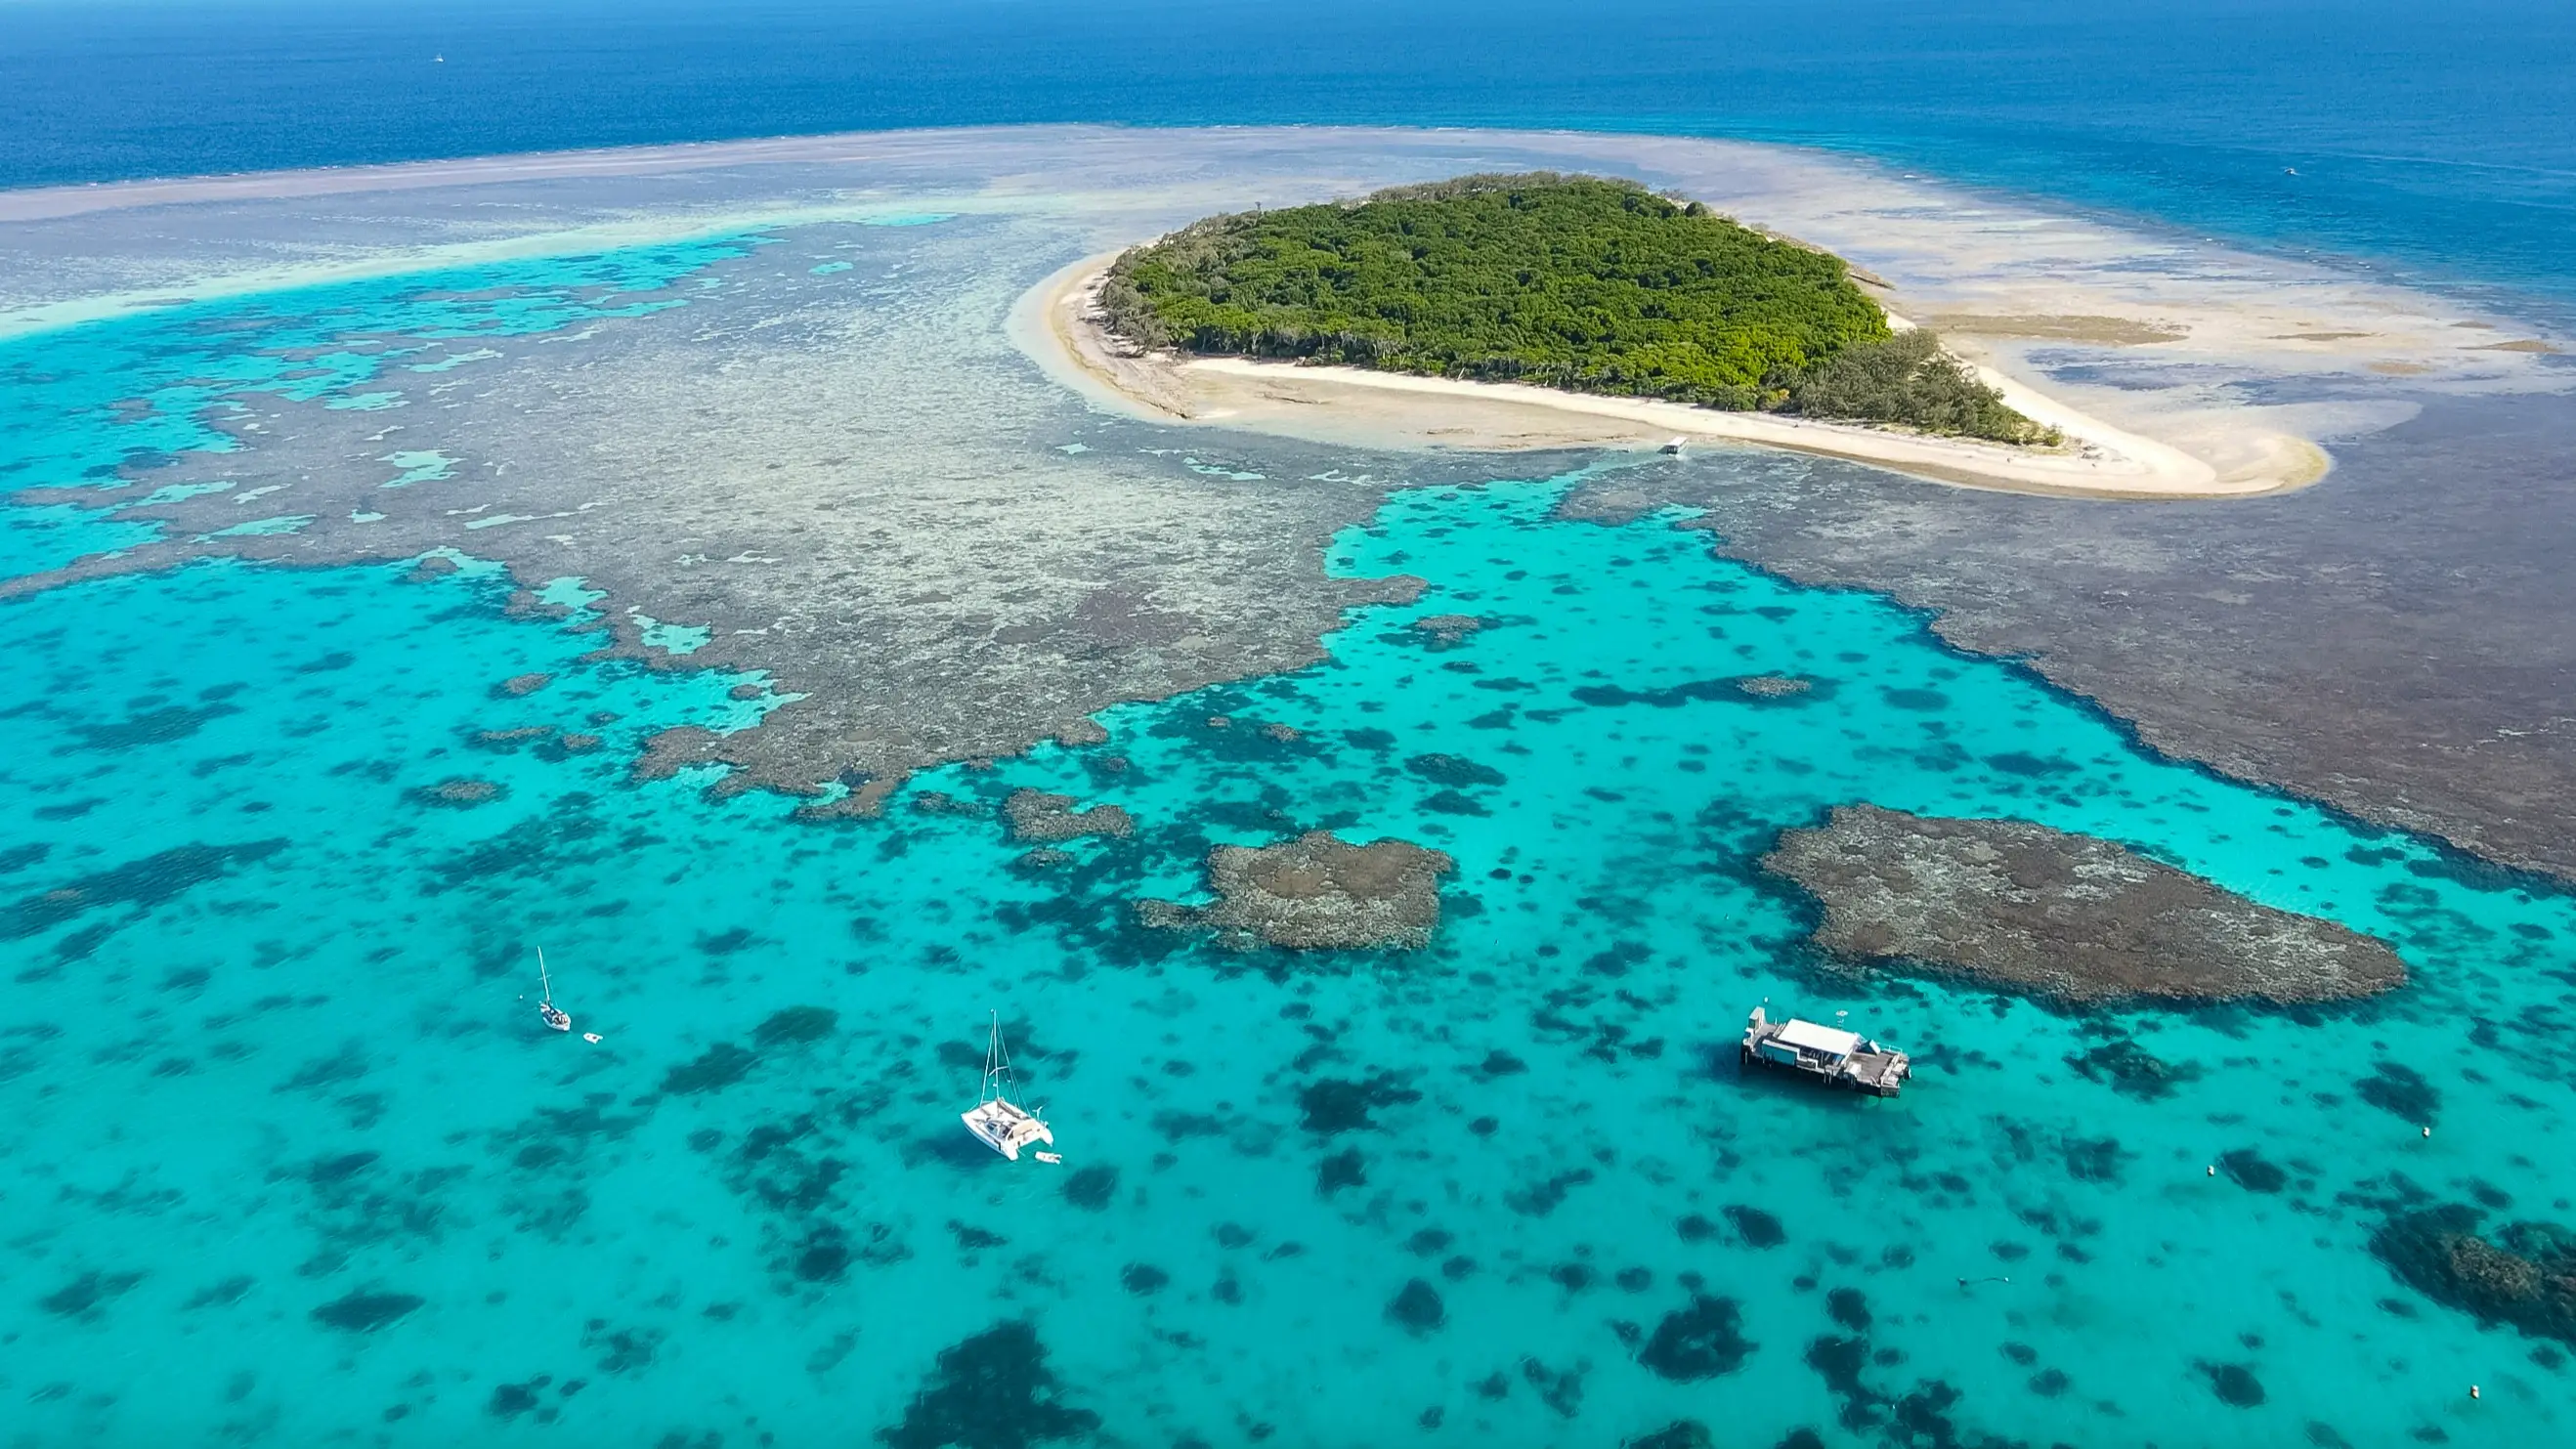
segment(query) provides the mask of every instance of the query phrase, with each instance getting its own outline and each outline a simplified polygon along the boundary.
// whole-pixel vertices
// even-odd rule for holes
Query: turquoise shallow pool
[[[2391,1213],[2457,1203],[2505,1220],[2576,1221],[2558,1054],[2576,913],[2565,896],[2139,750],[2114,722],[2006,664],[1955,655],[1881,597],[1797,588],[1723,560],[1677,516],[1612,527],[1553,518],[1566,478],[1407,491],[1332,548],[1333,571],[1427,579],[1417,603],[1355,611],[1314,668],[1105,713],[1106,742],[924,776],[878,822],[795,823],[774,797],[708,798],[709,774],[629,784],[640,741],[669,725],[755,726],[742,678],[591,663],[581,625],[510,620],[492,570],[198,568],[56,589],[5,605],[16,668],[0,708],[0,1244],[0,1396],[23,1443],[766,1443],[1616,1443],[1689,1418],[1726,1444],[2316,1444],[2548,1442],[2569,1430],[2560,1350],[2424,1298],[2370,1251]],[[1837,977],[1803,953],[1807,906],[1754,867],[1777,833],[1853,801],[1933,814],[2016,817],[2117,839],[2274,906],[2328,916],[2397,944],[2415,980],[2381,1001],[2335,1010],[2069,1013],[1929,983]],[[204,445],[204,432],[120,420],[119,399],[290,385],[354,402],[403,385],[401,349],[337,353],[341,336],[611,325],[631,307],[677,305],[723,244],[331,289],[18,341],[0,351],[11,487],[90,482],[131,449]],[[1400,957],[1247,955],[1135,926],[1133,900],[1193,897],[1206,848],[1319,826],[1434,845],[1457,860],[1433,947]],[[1917,1053],[1917,1083],[1895,1103],[1862,1103],[1735,1076],[1733,1036],[1762,1000],[1851,1023]],[[1004,1015],[1067,1160],[1007,1165],[965,1137],[988,1008]],[[1123,806],[1138,830],[1031,865],[992,807],[1025,785]],[[4,557],[20,573],[137,536],[63,509],[12,511]],[[543,1031],[529,1003],[537,943],[593,1045]],[[1763,674],[1808,680],[1805,693],[1763,700],[1726,683]],[[386,479],[435,478],[438,459],[405,454]],[[925,790],[978,804],[974,815],[914,809]],[[1417,619],[1478,619],[1452,643]]]

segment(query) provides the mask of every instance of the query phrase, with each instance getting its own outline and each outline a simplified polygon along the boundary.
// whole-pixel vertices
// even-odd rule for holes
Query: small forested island
[[[1552,173],[1471,176],[1380,191],[1362,200],[1213,216],[1122,255],[1101,284],[1097,303],[1107,330],[1136,346],[1202,355],[1282,359],[1879,424],[2021,445],[2056,446],[2061,436],[2015,411],[1923,329],[1895,330],[1838,257],[1749,229],[1697,202],[1674,201],[1631,181]]]

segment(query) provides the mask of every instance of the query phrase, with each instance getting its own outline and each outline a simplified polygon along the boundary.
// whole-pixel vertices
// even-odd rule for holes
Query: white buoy
[[[2470,1391],[2470,1397],[2474,1400],[2481,1398],[2480,1386],[2472,1384]]]
[[[2432,1134],[2429,1126],[2422,1128],[2422,1138],[2429,1139]]]
[[[2216,1169],[2213,1164],[2207,1168],[2207,1175],[2213,1178],[2216,1174]]]

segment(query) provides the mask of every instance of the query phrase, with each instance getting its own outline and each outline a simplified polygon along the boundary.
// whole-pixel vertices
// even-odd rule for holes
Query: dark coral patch
[[[73,728],[83,737],[86,748],[104,751],[121,750],[174,743],[193,735],[213,719],[239,712],[238,707],[220,703],[200,708],[169,706],[141,712],[126,719],[110,723],[77,725]]]
[[[1035,1329],[1027,1322],[1008,1322],[942,1350],[930,1375],[911,1400],[900,1423],[878,1431],[876,1438],[893,1449],[1025,1449],[1037,1443],[1088,1437],[1101,1427],[1099,1414],[1065,1405]]]
[[[275,839],[236,846],[189,845],[173,848],[86,876],[24,898],[0,911],[0,940],[20,940],[64,923],[91,909],[121,906],[148,908],[165,903],[188,889],[221,878],[238,866],[262,861],[285,847],[285,840]]]
[[[1828,1335],[1812,1340],[1804,1355],[1804,1363],[1823,1380],[1828,1390],[1845,1404],[1840,1418],[1846,1428],[1858,1428],[1870,1423],[1879,1399],[1862,1381],[1862,1372],[1868,1363],[1869,1346],[1865,1338]]]
[[[2412,1125],[2434,1125],[2439,1111],[2441,1094],[2419,1073],[2398,1063],[2383,1061],[2376,1064],[2373,1073],[2356,1083],[2355,1090],[2364,1101]]]
[[[1090,1211],[1100,1211],[1107,1207],[1115,1194],[1118,1183],[1118,1173],[1115,1167],[1096,1165],[1082,1168],[1068,1176],[1062,1189],[1064,1198],[1074,1206]]]
[[[39,1306],[49,1313],[66,1317],[90,1317],[101,1307],[139,1284],[143,1275],[136,1273],[103,1273],[92,1271],[83,1274],[62,1287],[38,1300]]]
[[[1596,1175],[1590,1168],[1575,1168],[1555,1174],[1543,1181],[1505,1193],[1505,1202],[1513,1211],[1530,1216],[1547,1216],[1566,1200],[1572,1188],[1592,1182]]]
[[[2238,1364],[2200,1362],[2194,1366],[2206,1377],[2214,1394],[2223,1402],[2233,1407],[2246,1408],[2258,1407],[2266,1401],[2267,1393],[2249,1367]]]
[[[780,1010],[764,1020],[753,1032],[755,1046],[763,1050],[818,1041],[831,1035],[837,1024],[837,1011],[817,1006],[796,1006]]]
[[[1757,1249],[1773,1249],[1786,1243],[1787,1235],[1780,1219],[1771,1213],[1746,1205],[1728,1205],[1723,1210],[1723,1214],[1739,1239],[1745,1246]],[[1685,1236],[1689,1236],[1686,1219]]]
[[[796,1280],[807,1283],[832,1283],[844,1278],[855,1255],[846,1238],[836,1230],[827,1226],[818,1229],[799,1246],[794,1255],[791,1268]]]
[[[597,1355],[598,1369],[611,1375],[630,1376],[639,1373],[651,1366],[666,1335],[661,1330],[645,1328],[613,1328],[603,1320],[593,1319],[586,1325],[581,1344],[584,1349]]]
[[[189,1310],[229,1306],[244,1297],[255,1282],[248,1275],[232,1275],[197,1291],[186,1300],[184,1307]]]
[[[2075,1180],[2089,1182],[2118,1182],[2128,1154],[2113,1138],[2091,1139],[2070,1138],[2061,1144],[2066,1170]]]
[[[1585,1369],[1582,1365],[1563,1370],[1552,1370],[1534,1356],[1522,1360],[1522,1376],[1548,1407],[1563,1417],[1572,1418],[1579,1412]]]
[[[1374,1108],[1418,1101],[1422,1093],[1399,1086],[1393,1073],[1379,1072],[1365,1081],[1322,1079],[1307,1085],[1299,1094],[1305,1130],[1328,1136],[1377,1126],[1370,1113]]]
[[[2576,1231],[2547,1222],[2513,1222],[2485,1235],[2477,1230],[2485,1213],[2466,1204],[2444,1204],[2402,1214],[2385,1224],[2371,1239],[2371,1251],[2406,1283],[2436,1301],[2470,1313],[2486,1323],[2511,1323],[2529,1335],[2576,1343]]]
[[[1418,1336],[1437,1330],[1445,1324],[1445,1305],[1441,1296],[1433,1286],[1421,1278],[1413,1278],[1396,1294],[1386,1310],[1386,1317]]]
[[[731,1043],[718,1043],[690,1062],[671,1068],[666,1074],[661,1087],[663,1092],[675,1095],[693,1095],[715,1092],[741,1081],[760,1060],[757,1053]]]
[[[1445,754],[1416,755],[1405,762],[1407,770],[1417,776],[1436,784],[1453,788],[1494,787],[1506,784],[1506,777],[1499,771],[1460,756]]]
[[[2104,1083],[2120,1094],[2144,1101],[2158,1101],[2170,1096],[2182,1085],[2199,1078],[2202,1069],[2195,1063],[2170,1064],[2143,1049],[2133,1040],[2121,1038],[2068,1058],[2066,1063],[2088,1079]]]
[[[1572,697],[1582,704],[1598,707],[1641,705],[1665,709],[1678,708],[1694,702],[1755,703],[1791,702],[1817,689],[1813,680],[1774,675],[1697,679],[1673,686],[1634,691],[1620,686],[1582,686],[1571,691]]]
[[[1715,1440],[1705,1425],[1695,1420],[1678,1420],[1660,1429],[1623,1441],[1622,1449],[1715,1449]]]
[[[2253,1149],[2235,1149],[2221,1155],[2217,1164],[2231,1180],[2250,1191],[2269,1194],[2280,1192],[2289,1182],[2289,1173],[2265,1159]]]
[[[494,802],[508,795],[506,787],[494,781],[472,777],[452,777],[435,784],[417,787],[407,792],[409,798],[422,805],[445,808],[468,808]]]
[[[537,1409],[542,1402],[540,1392],[550,1381],[550,1376],[541,1375],[525,1383],[505,1383],[496,1387],[486,1403],[486,1414],[506,1421]]]
[[[1667,1314],[1658,1325],[1637,1361],[1667,1381],[1693,1381],[1720,1376],[1736,1371],[1757,1346],[1742,1336],[1740,1306],[1733,1300],[1699,1293],[1683,1308]]]
[[[372,1151],[358,1151],[317,1159],[306,1168],[303,1174],[307,1181],[318,1187],[337,1184],[347,1180],[377,1161],[380,1155]]]
[[[385,1292],[355,1291],[311,1310],[310,1317],[325,1326],[353,1333],[371,1333],[391,1325],[423,1306],[426,1300],[416,1295]]]

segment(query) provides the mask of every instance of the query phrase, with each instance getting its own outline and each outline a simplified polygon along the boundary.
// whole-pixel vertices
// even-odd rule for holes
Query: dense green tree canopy
[[[1840,258],[1753,231],[1693,203],[1677,203],[1627,181],[1533,173],[1477,177],[1379,192],[1365,200],[1211,217],[1120,258],[1100,296],[1112,329],[1144,345],[1201,353],[1291,358],[1489,381],[1522,381],[1573,390],[1654,397],[1731,409],[1796,407],[1798,389],[1837,355],[1871,350],[1891,337],[1885,314],[1853,284]],[[1951,399],[1930,427],[1996,437],[1998,399],[1937,357],[1921,380],[1892,394],[1900,404],[1946,381],[1983,395],[1989,409]],[[1838,414],[1893,422],[1886,407]]]

